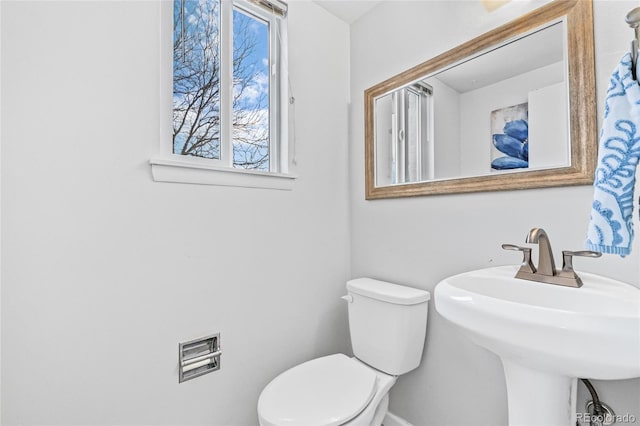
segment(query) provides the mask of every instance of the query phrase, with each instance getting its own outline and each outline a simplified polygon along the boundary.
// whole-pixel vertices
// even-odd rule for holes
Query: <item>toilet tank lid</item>
[[[410,305],[426,302],[430,299],[430,293],[426,291],[414,288],[369,278],[357,278],[347,282],[347,290],[351,292],[378,300],[395,304]]]

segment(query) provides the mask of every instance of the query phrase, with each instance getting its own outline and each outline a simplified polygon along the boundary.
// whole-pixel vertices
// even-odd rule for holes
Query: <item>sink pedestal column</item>
[[[560,375],[542,372],[522,366],[508,359],[502,359],[506,382],[508,398],[508,404],[509,426],[572,426],[576,424],[576,389],[577,379]]]

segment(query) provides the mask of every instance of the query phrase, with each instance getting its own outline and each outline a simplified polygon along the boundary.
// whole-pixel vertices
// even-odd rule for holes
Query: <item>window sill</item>
[[[182,183],[239,187],[284,190],[292,190],[296,176],[291,174],[264,172],[249,170],[216,167],[173,159],[153,158],[150,161],[153,180],[157,182],[165,182]]]

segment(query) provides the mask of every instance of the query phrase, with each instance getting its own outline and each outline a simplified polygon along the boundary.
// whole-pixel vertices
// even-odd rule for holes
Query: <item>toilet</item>
[[[429,294],[425,291],[369,278],[359,278],[347,282],[347,295],[342,297],[348,302],[349,327],[354,358],[339,353],[307,361],[282,373],[271,381],[263,390],[258,401],[258,418],[261,426],[336,426],[341,425],[380,426],[387,412],[389,401],[389,391],[399,376],[419,367],[425,340]]]

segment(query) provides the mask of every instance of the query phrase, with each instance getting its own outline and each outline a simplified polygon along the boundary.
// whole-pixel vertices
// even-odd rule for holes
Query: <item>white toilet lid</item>
[[[334,426],[342,424],[357,416],[369,403],[375,393],[376,375],[373,371],[357,361],[342,354],[335,354],[306,362],[290,369],[281,374],[269,383],[261,393],[258,404],[258,411],[262,426]]]

